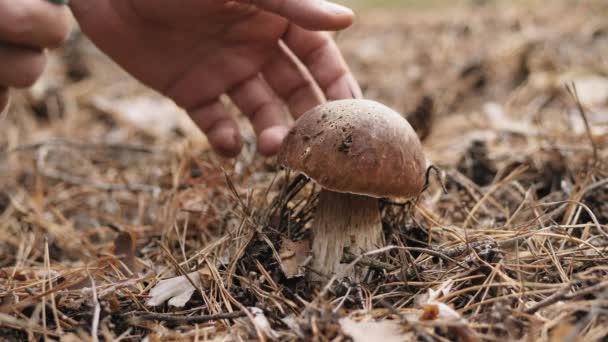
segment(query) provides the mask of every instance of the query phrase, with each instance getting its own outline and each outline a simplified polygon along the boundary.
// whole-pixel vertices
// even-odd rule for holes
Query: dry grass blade
[[[594,163],[598,163],[600,161],[599,157],[598,148],[595,143],[585,109],[579,98],[575,82],[566,86],[566,89],[575,102],[575,103],[584,123],[587,136],[588,136],[590,145],[591,145],[593,152],[593,157]]]

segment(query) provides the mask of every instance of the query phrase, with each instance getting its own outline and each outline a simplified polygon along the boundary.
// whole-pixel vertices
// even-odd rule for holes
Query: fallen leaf
[[[339,322],[343,332],[351,337],[354,342],[380,341],[383,342],[395,342],[412,341],[416,339],[412,332],[406,332],[398,322],[386,320],[380,321],[355,321],[349,318],[342,318]]]
[[[605,111],[587,112],[585,113],[585,117],[590,127],[591,134],[595,137],[599,137],[608,134],[608,110],[603,110]],[[587,130],[586,125],[578,109],[573,109],[570,114],[569,117],[570,128],[573,133],[578,134],[586,134]]]
[[[72,333],[68,333],[61,336],[59,341],[62,342],[75,342],[82,341],[81,337]]]
[[[416,302],[421,305],[434,302],[438,300],[441,297],[448,295],[453,285],[453,280],[448,280],[444,282],[436,289],[429,288],[427,293],[425,293],[417,297]]]
[[[157,306],[162,304],[169,299],[168,304],[175,307],[183,307],[190,299],[196,289],[190,282],[188,279],[189,277],[198,288],[201,284],[201,279],[198,271],[196,271],[188,274],[188,278],[185,276],[180,276],[173,278],[162,280],[158,282],[155,287],[150,290],[150,297],[146,302],[146,306]]]
[[[451,279],[444,282],[436,289],[429,288],[427,293],[422,295],[417,298],[416,302],[423,307],[424,311],[419,320],[430,320],[443,319],[453,321],[458,321],[466,324],[466,319],[462,317],[459,313],[443,302],[439,301],[441,297],[447,296],[450,292],[454,282]]]
[[[497,131],[501,131],[526,136],[535,136],[539,134],[538,130],[531,122],[511,119],[505,112],[503,107],[499,104],[494,102],[488,102],[483,105],[483,111],[487,118],[492,128]]]
[[[456,311],[446,304],[441,302],[433,302],[422,305],[424,311],[419,320],[434,320],[441,319],[455,321],[459,321],[463,320],[462,316]]]
[[[549,342],[573,342],[577,341],[577,330],[575,326],[571,324],[566,322],[562,322],[556,327],[551,331]]]
[[[247,309],[249,309],[254,317],[254,323],[257,327],[259,329],[268,337],[275,340],[279,337],[276,331],[273,330],[271,326],[262,309],[255,307],[251,307]]]
[[[419,296],[417,303],[423,307],[423,313],[417,318],[421,321],[447,321],[459,324],[449,328],[453,333],[460,337],[461,340],[467,342],[477,342],[481,341],[474,332],[468,325],[468,321],[463,317],[458,312],[448,305],[440,301],[440,298],[448,295],[453,285],[453,280],[448,280],[443,283],[436,289],[429,289],[427,294]]]
[[[424,304],[422,305],[423,309],[423,313],[420,317],[420,320],[425,321],[436,320],[439,316],[439,306],[434,304]]]
[[[131,273],[135,274],[139,273],[140,270],[137,264],[135,255],[136,241],[134,234],[130,232],[121,232],[114,241],[114,253],[117,257]]]
[[[282,322],[294,333],[295,333],[298,338],[303,339],[305,338],[305,335],[301,328],[301,327],[295,315],[291,314],[281,319]]]
[[[419,137],[422,142],[427,138],[431,131],[434,117],[434,103],[433,99],[429,96],[423,96],[416,108],[411,112],[406,115],[406,118],[412,127]]]
[[[578,75],[575,73],[567,73],[562,75],[560,80],[562,84],[567,84],[574,83],[580,100],[583,105],[591,107],[605,105],[608,101],[608,78],[596,75]]]
[[[306,273],[304,267],[308,258],[310,250],[310,242],[306,240],[293,241],[287,238],[283,238],[279,252],[279,255],[281,259],[281,268],[283,272],[288,279],[302,276]]]

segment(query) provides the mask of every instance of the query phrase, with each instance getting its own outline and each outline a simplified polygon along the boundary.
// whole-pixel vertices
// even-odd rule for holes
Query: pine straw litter
[[[235,340],[326,341],[601,341],[608,335],[608,65],[608,5],[601,1],[558,1],[550,5],[474,2],[449,11],[388,13],[380,11],[362,14],[356,26],[336,37],[367,95],[405,113],[423,140],[429,162],[428,187],[417,199],[384,199],[380,204],[387,247],[359,255],[345,251],[343,263],[370,270],[362,283],[335,274],[320,288],[308,282],[309,246],[318,186],[304,177],[281,169],[273,159],[260,159],[244,119],[247,144],[237,160],[218,160],[182,112],[121,73],[76,32],[63,50],[54,53],[47,74],[33,89],[16,93],[11,110],[3,116],[0,145],[0,340],[127,341]]]

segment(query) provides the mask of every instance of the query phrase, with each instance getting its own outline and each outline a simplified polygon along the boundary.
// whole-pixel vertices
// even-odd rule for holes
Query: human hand
[[[225,93],[250,120],[258,138],[258,150],[264,155],[275,155],[288,129],[288,118],[285,113],[286,106],[294,118],[320,103],[319,90],[330,100],[362,96],[360,88],[348,69],[337,47],[328,35],[319,30],[340,30],[352,24],[353,14],[349,9],[320,0],[183,0],[178,2],[163,0],[72,0],[71,7],[83,30],[96,45],[136,78],[175,101],[177,105],[185,109],[206,135],[213,149],[225,156],[235,156],[241,151],[242,142],[238,126],[218,98]]]
[[[70,24],[69,11],[66,6],[58,6],[46,1],[38,0],[0,0],[0,112],[4,109],[8,102],[9,88],[21,88],[31,86],[38,78],[46,65],[45,49],[57,47],[62,44],[69,31]]]

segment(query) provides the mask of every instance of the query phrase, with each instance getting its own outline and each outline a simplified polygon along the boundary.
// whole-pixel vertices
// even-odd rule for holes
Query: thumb
[[[309,30],[315,30],[334,31],[344,29],[350,26],[353,22],[354,14],[352,10],[346,7],[324,0],[249,0],[250,3],[266,11],[274,13],[283,17],[291,21],[295,24]]]

